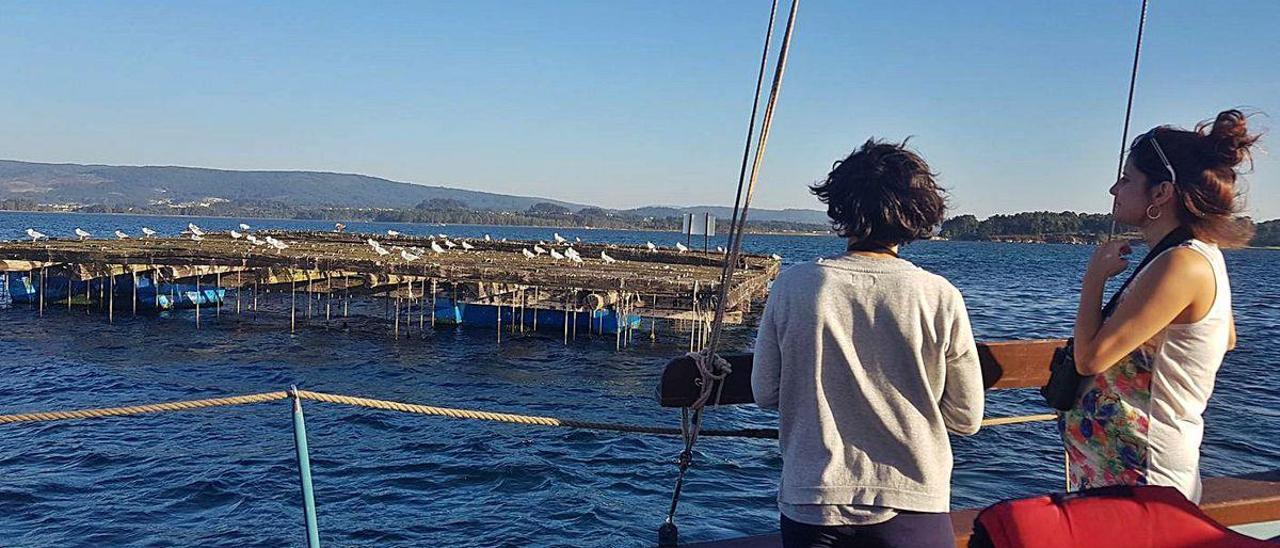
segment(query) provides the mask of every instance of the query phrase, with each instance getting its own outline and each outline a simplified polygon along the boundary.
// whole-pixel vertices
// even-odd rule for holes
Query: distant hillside
[[[271,207],[352,209],[371,208],[406,209],[417,208],[442,209],[438,204],[480,211],[525,212],[538,204],[554,204],[575,212],[595,207],[547,198],[517,196],[399,182],[363,175],[302,171],[245,171],[163,166],[124,166],[38,163],[0,160],[0,202],[21,202],[25,204],[74,204],[99,207],[108,210],[126,210],[131,207],[147,212],[170,208],[191,214],[199,214],[199,209],[216,208],[218,204],[260,208],[265,204]],[[827,225],[826,215],[819,211],[798,209],[772,210],[752,208],[751,221]],[[616,212],[628,217],[666,219],[687,212],[709,212],[726,222],[733,209],[721,206],[701,206],[682,208],[654,206]]]
[[[25,199],[40,203],[72,203],[114,206],[165,203],[205,203],[222,201],[245,202],[279,202],[308,207],[411,208],[426,200],[456,200],[478,210],[522,211],[539,202],[555,203],[575,210],[586,206],[551,199],[508,195],[398,182],[362,175],[300,171],[237,171],[200,168],[155,166],[122,166],[36,163],[0,160],[0,199]]]

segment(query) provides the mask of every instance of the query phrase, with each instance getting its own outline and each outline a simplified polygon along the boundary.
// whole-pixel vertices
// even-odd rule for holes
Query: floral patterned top
[[[1232,321],[1230,286],[1222,254],[1216,246],[1194,239],[1179,246],[1199,252],[1212,265],[1216,280],[1216,296],[1207,314],[1193,323],[1170,325],[1108,370],[1089,379],[1074,408],[1060,415],[1058,426],[1067,452],[1069,489],[1073,490],[1113,485],[1166,485],[1178,488],[1187,498],[1198,503],[1201,494],[1200,451],[1204,428],[1203,415],[1214,387],[1216,374],[1229,347],[1229,332]]]

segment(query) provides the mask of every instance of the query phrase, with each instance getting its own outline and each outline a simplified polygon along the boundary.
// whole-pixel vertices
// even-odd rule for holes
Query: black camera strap
[[[1192,232],[1184,226],[1180,225],[1174,229],[1152,248],[1117,291],[1112,296],[1102,310],[1102,318],[1105,319],[1114,313],[1125,290],[1145,267],[1163,252],[1171,248],[1182,244],[1194,238]]]

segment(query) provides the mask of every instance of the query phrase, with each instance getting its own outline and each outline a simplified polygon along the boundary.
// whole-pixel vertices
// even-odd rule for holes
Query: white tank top
[[[1141,347],[1152,369],[1149,439],[1150,454],[1148,480],[1149,484],[1175,486],[1192,501],[1199,502],[1201,494],[1201,480],[1199,471],[1200,449],[1204,427],[1203,416],[1214,387],[1216,375],[1228,350],[1230,329],[1232,321],[1231,292],[1223,255],[1216,245],[1193,239],[1180,246],[1196,251],[1208,261],[1215,275],[1216,295],[1207,313],[1200,320],[1186,324],[1171,324]]]

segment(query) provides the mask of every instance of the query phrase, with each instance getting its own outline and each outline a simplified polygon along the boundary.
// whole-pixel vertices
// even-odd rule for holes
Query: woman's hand
[[[1132,250],[1130,244],[1123,240],[1112,240],[1101,244],[1096,248],[1086,270],[1085,280],[1101,283],[1112,277],[1125,271],[1128,267],[1128,256]]]

